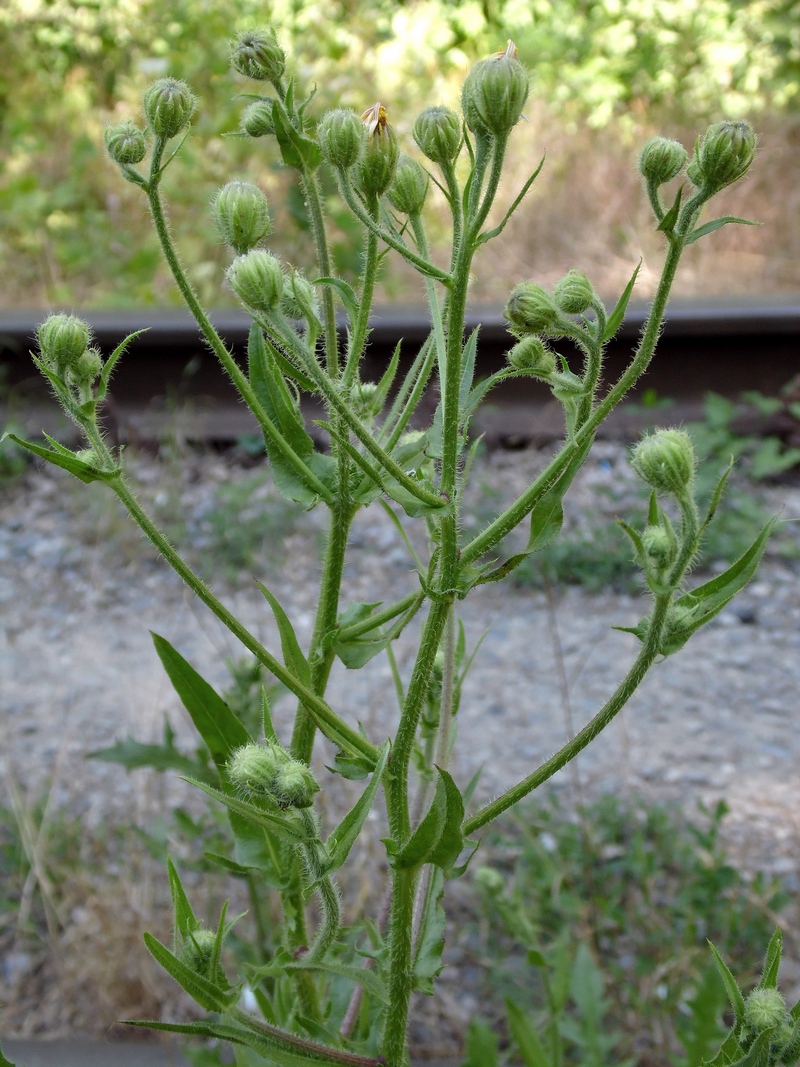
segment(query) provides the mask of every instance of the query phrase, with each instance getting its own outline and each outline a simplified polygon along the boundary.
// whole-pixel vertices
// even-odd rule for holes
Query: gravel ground
[[[160,739],[165,711],[182,742],[192,735],[158,661],[147,631],[161,633],[214,683],[225,685],[225,656],[236,657],[236,649],[217,623],[127,525],[99,486],[82,487],[59,472],[35,470],[0,495],[0,748],[6,781],[15,782],[29,800],[51,787],[54,807],[81,814],[87,831],[125,820],[152,819],[154,800],[137,778],[110,764],[84,760],[87,752],[129,735],[143,741]],[[792,890],[800,886],[800,732],[795,727],[800,686],[800,579],[791,564],[771,556],[748,589],[680,653],[655,667],[625,711],[579,760],[581,779],[588,793],[611,790],[693,806],[724,796],[732,808],[725,831],[739,859],[775,872]],[[635,623],[647,609],[643,597],[627,594],[590,595],[577,586],[553,595],[506,586],[482,586],[459,609],[470,648],[486,633],[463,695],[453,772],[462,786],[482,767],[477,797],[484,801],[527,773],[587,720],[614,688],[635,655],[637,641],[610,627]],[[313,617],[313,583],[322,516],[313,513],[295,525],[278,507],[259,562],[235,574],[224,561],[219,538],[245,537],[248,522],[269,502],[258,474],[211,455],[190,454],[182,464],[133,455],[128,462],[143,497],[186,539],[226,600],[269,647],[278,648],[276,628],[247,569],[271,586],[291,616],[302,641],[309,636]],[[355,523],[344,600],[381,600],[405,594],[415,583],[407,550],[382,510],[373,508]],[[328,699],[350,722],[361,721],[374,741],[386,736],[395,715],[391,677],[383,656],[356,674],[335,665]],[[604,442],[575,486],[567,520],[578,524],[599,510],[613,516],[632,495],[634,482],[620,445]],[[524,483],[543,462],[542,453],[493,453],[482,460],[471,505],[477,517]],[[767,491],[769,506],[800,517],[800,489],[776,485]],[[415,634],[411,627],[400,641],[400,671],[409,669]],[[220,493],[247,506],[243,516],[220,508]],[[169,803],[185,786],[161,784],[157,800]],[[568,707],[559,685],[558,656],[570,681]],[[291,704],[278,702],[277,719],[287,724]]]

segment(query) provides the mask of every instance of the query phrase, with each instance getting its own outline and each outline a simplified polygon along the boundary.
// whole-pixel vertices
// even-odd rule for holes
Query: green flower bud
[[[685,492],[693,480],[695,468],[695,457],[691,438],[686,432],[675,429],[664,429],[644,437],[633,450],[631,462],[638,475],[649,485],[658,492],[680,495]]]
[[[380,408],[377,402],[377,397],[378,387],[376,383],[368,382],[360,382],[354,387],[351,397],[355,411],[359,418],[370,418],[377,414]]]
[[[181,948],[181,960],[196,973],[213,981],[218,985],[227,986],[227,978],[218,962],[215,975],[209,973],[213,957],[216,940],[216,933],[206,928],[200,928],[186,934],[183,940]]]
[[[440,165],[454,162],[458,155],[462,141],[461,120],[455,112],[443,106],[435,106],[428,108],[419,115],[414,125],[413,134],[416,143],[427,158]]]
[[[283,313],[288,317],[295,320],[306,319],[319,319],[319,304],[315,287],[299,271],[292,271],[290,279],[285,283],[281,306]]]
[[[283,293],[284,285],[284,275],[280,261],[272,254],[262,249],[254,249],[236,258],[226,272],[226,276],[231,287],[244,304],[257,311],[268,312],[278,307]]]
[[[197,99],[189,87],[185,82],[171,78],[164,78],[156,81],[146,89],[143,98],[143,109],[149,125],[157,137],[167,139],[173,137],[189,124],[197,106]]]
[[[556,304],[561,311],[568,314],[582,314],[597,300],[597,296],[585,273],[572,269],[555,286],[553,292],[553,298]]]
[[[146,154],[147,148],[145,133],[131,119],[127,121],[109,126],[105,129],[104,137],[106,148],[112,161],[120,165],[132,165],[140,163]]]
[[[540,286],[530,282],[519,283],[512,291],[502,314],[520,334],[539,333],[556,323],[559,313],[557,305],[550,294]]]
[[[240,255],[250,251],[270,232],[270,223],[268,203],[264,193],[254,184],[246,181],[234,180],[227,183],[216,195],[212,203],[212,214],[218,230],[224,242]]]
[[[273,100],[266,99],[254,101],[243,112],[240,126],[241,130],[249,136],[255,138],[265,136],[274,133],[273,108]]]
[[[485,891],[492,894],[497,894],[502,892],[505,884],[503,877],[496,869],[486,866],[482,866],[477,868],[474,875],[475,882]]]
[[[324,115],[317,128],[317,135],[320,148],[326,161],[336,169],[347,170],[356,164],[364,148],[365,134],[363,125],[354,111],[340,108],[328,112]]]
[[[95,381],[100,374],[103,366],[103,361],[100,352],[94,348],[88,348],[72,366],[71,373],[73,380],[80,384],[89,384]]]
[[[688,157],[685,148],[678,141],[657,136],[650,139],[644,146],[639,157],[638,166],[640,173],[647,182],[658,186],[671,180],[678,175],[685,165]]]
[[[642,534],[642,540],[645,556],[660,568],[667,567],[674,560],[676,546],[669,534],[663,527],[654,525],[646,527]]]
[[[398,163],[399,149],[395,132],[388,122],[386,109],[381,103],[377,103],[361,116],[367,133],[364,151],[358,162],[357,175],[360,190],[367,197],[380,197],[387,191],[393,180]]]
[[[61,314],[49,316],[37,331],[37,339],[42,361],[56,370],[59,374],[63,374],[65,370],[74,368],[89,346],[91,334],[88,324],[76,316]]]
[[[390,201],[399,212],[410,215],[416,215],[420,213],[423,207],[427,196],[429,185],[429,178],[427,172],[417,161],[406,155],[401,155],[394,178],[387,195]]]
[[[687,170],[687,175],[694,185],[710,195],[741,178],[749,168],[755,156],[756,136],[749,123],[723,121],[711,125],[703,136],[696,148],[692,161]]]
[[[554,373],[556,366],[556,358],[554,352],[546,346],[538,336],[530,336],[522,338],[507,354],[508,362],[517,370],[526,371],[537,377],[547,379]]]
[[[773,988],[756,988],[745,998],[744,1015],[745,1025],[757,1034],[761,1033],[765,1030],[779,1026],[787,1021],[788,1014],[784,998],[778,990]]]
[[[286,57],[272,30],[265,31],[251,31],[241,34],[234,44],[230,58],[231,64],[240,74],[253,79],[275,83],[279,82],[285,71]]]
[[[310,769],[303,763],[287,756],[285,760],[281,765],[275,778],[273,795],[277,802],[283,807],[307,808],[313,804],[313,796],[320,788]]]
[[[252,743],[236,749],[230,757],[227,767],[229,778],[233,786],[246,796],[272,796],[274,789],[274,782],[284,754],[282,749],[273,743],[258,744]]]
[[[507,137],[520,118],[529,93],[529,80],[527,72],[517,58],[517,52],[513,42],[509,41],[506,49],[476,63],[469,72],[462,88],[462,108],[467,126],[477,135],[492,135],[499,138]]]

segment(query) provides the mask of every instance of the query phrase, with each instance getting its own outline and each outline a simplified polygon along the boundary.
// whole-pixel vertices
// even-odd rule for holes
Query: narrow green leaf
[[[337,871],[345,862],[373,805],[391,749],[391,743],[387,740],[382,749],[376,766],[368,785],[354,806],[331,833],[325,844],[328,854],[327,872]]]
[[[238,996],[238,992],[224,991],[211,981],[195,972],[169,950],[149,932],[143,934],[147,948],[156,960],[202,1008],[208,1011],[225,1011],[232,999]]]
[[[516,1045],[525,1067],[551,1067],[551,1062],[534,1026],[529,1013],[524,1012],[518,1005],[509,999],[505,999],[506,1009],[511,1035]]]
[[[130,770],[149,767],[161,773],[172,770],[189,775],[212,784],[218,783],[219,778],[215,768],[206,766],[198,760],[181,752],[174,745],[141,743],[130,737],[106,748],[91,751],[87,754],[87,758],[116,763]]]
[[[734,1062],[730,1067],[767,1067],[770,1063],[770,1049],[771,1041],[775,1028],[773,1027],[759,1034],[748,1051],[744,1056]]]
[[[436,770],[440,780],[443,780],[446,802],[446,812],[444,822],[438,843],[430,856],[429,862],[447,871],[453,867],[464,846],[464,836],[462,830],[464,818],[464,801],[461,793],[449,772],[437,766]]]
[[[287,972],[295,972],[303,970],[330,974],[344,978],[361,986],[383,1004],[388,1003],[388,995],[384,983],[373,970],[349,964],[341,963],[333,959],[316,962],[306,962],[302,959],[289,963],[282,962],[271,968],[254,968],[255,972],[261,974],[271,974],[278,976]]]
[[[103,365],[97,387],[97,400],[99,404],[104,400],[107,394],[108,385],[112,374],[117,364],[125,352],[130,343],[139,336],[147,332],[146,328],[131,333],[120,342]]]
[[[376,406],[380,404],[381,411],[396,376],[399,363],[402,346],[402,339],[397,342],[389,363],[377,386],[374,398],[374,402]]]
[[[439,867],[432,871],[422,914],[413,967],[413,976],[414,988],[431,997],[435,992],[434,982],[444,967],[442,959],[445,942],[446,915],[442,903],[444,891],[444,873]]]
[[[194,914],[181,882],[179,875],[170,856],[167,861],[170,889],[173,905],[176,946],[177,952],[177,936],[185,937],[196,930],[200,925]]]
[[[466,1035],[467,1057],[461,1067],[498,1067],[499,1063],[498,1052],[498,1039],[488,1024],[482,1020],[473,1017],[468,1027]]]
[[[301,649],[294,630],[287,615],[277,599],[260,581],[256,583],[270,605],[278,626],[285,666],[305,687],[311,688],[310,668],[307,660]]]
[[[744,997],[732,973],[722,958],[720,954],[712,942],[708,941],[709,946],[720,974],[737,1023],[740,1027],[744,1022]]]
[[[638,532],[622,519],[616,519],[617,525],[624,531],[631,541],[636,552],[637,556],[640,560],[644,558],[644,548],[642,539]]]
[[[282,101],[276,100],[273,105],[272,114],[276,137],[284,163],[288,166],[301,171],[314,171],[322,161],[322,155],[318,144],[295,129]]]
[[[154,633],[152,635],[156,650],[175,690],[183,703],[200,735],[207,746],[216,765],[222,770],[234,750],[250,742],[250,735],[225,702],[216,692],[172,646],[167,640]]]
[[[782,946],[782,930],[778,927],[775,931],[768,946],[762,976],[758,984],[758,988],[765,989],[777,989],[777,980],[781,960]]]
[[[279,745],[279,739],[273,724],[269,699],[266,688],[262,686],[262,724],[265,741],[271,741]]]
[[[25,449],[52,464],[67,471],[86,484],[96,481],[108,482],[119,475],[119,471],[111,472],[103,472],[78,459],[72,454],[66,454],[66,450],[62,451],[50,450],[26,440],[11,432],[5,432],[0,439],[0,443],[7,438],[11,440],[20,447]]]
[[[351,323],[357,319],[360,310],[358,299],[352,287],[345,281],[341,279],[333,277],[321,277],[314,280],[313,285],[326,285],[336,290],[340,297],[347,313]]]
[[[441,838],[447,815],[447,793],[444,779],[441,772],[438,777],[434,797],[427,813],[406,843],[393,857],[393,865],[400,869],[412,869],[430,861]]]
[[[244,865],[237,863],[229,858],[210,851],[205,851],[203,854],[205,858],[216,864],[237,877],[246,877],[249,872],[259,870],[259,867],[252,865]]]
[[[679,217],[684,187],[682,184],[678,190],[675,199],[671,208],[667,211],[656,229],[657,232],[663,232],[669,235],[672,233]]]
[[[728,479],[733,467],[734,461],[733,457],[731,456],[728,466],[718,480],[711,497],[705,518],[700,528],[700,533],[703,532],[712,520],[721,501]]]
[[[613,338],[623,323],[626,311],[642,264],[640,260],[622,294],[608,318],[601,343],[605,343]]]
[[[511,218],[519,206],[535,180],[541,171],[545,161],[546,156],[543,156],[537,168],[527,180],[519,193],[509,208],[500,224],[491,230],[483,232],[479,237],[476,243],[480,245],[489,241],[500,235]]]
[[[217,800],[229,809],[255,825],[270,831],[292,843],[311,839],[300,823],[293,820],[288,812],[279,814],[233,796],[191,778],[185,776],[183,780],[199,789],[213,799]]]
[[[725,216],[710,221],[693,231],[686,241],[687,246],[688,245],[728,224],[741,224],[753,226],[758,226],[762,224],[752,220],[731,216]]]

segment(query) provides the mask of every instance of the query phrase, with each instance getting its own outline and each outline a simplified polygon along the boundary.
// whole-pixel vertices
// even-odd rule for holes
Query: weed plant
[[[414,122],[414,139],[425,162],[403,153],[384,104],[314,116],[314,98],[292,74],[273,32],[246,32],[234,44],[231,62],[254,83],[241,123],[244,138],[274,138],[307,208],[318,265],[311,276],[290,268],[263,246],[273,225],[265,195],[251,183],[233,179],[220,190],[211,207],[216,226],[234,254],[226,279],[252,317],[246,368],[239,367],[210,321],[184,271],[167,219],[162,180],[187,138],[198,101],[186,83],[160,78],[143,94],[145,129],[128,120],[106,130],[106,146],[124,178],[145,197],[167,265],[202,334],[262,428],[276,489],[296,504],[327,507],[330,516],[312,639],[302,648],[290,618],[266,584],[258,585],[280,631],[280,651],[266,648],[191,567],[133,493],[121,454],[109,446],[98,419],[112,373],[134,336],[104,360],[79,317],[54,314],[40,326],[35,362],[86,439],[76,452],[53,441],[16,443],[82,480],[106,485],[182,580],[258,662],[298,699],[293,723],[275,719],[265,689],[258,732],[253,732],[164,636],[155,636],[156,649],[208,752],[183,777],[228,812],[235,847],[214,862],[255,886],[256,900],[280,909],[280,947],[269,953],[256,939],[249,961],[233,965],[223,951],[236,923],[224,905],[215,924],[202,923],[172,859],[166,864],[175,913],[171,939],[144,934],[149,952],[206,1014],[193,1022],[130,1021],[135,1024],[233,1045],[240,1064],[332,1064],[407,1067],[409,1014],[415,993],[432,994],[442,965],[444,880],[463,876],[483,830],[561,770],[612,721],[656,661],[679,651],[753,576],[775,521],[768,522],[742,557],[710,582],[687,588],[687,577],[722,496],[727,473],[723,473],[703,514],[696,500],[694,449],[685,432],[669,428],[644,437],[632,454],[634,469],[651,491],[645,525],[625,525],[651,601],[636,627],[639,651],[627,674],[589,723],[556,754],[487,803],[478,805],[448,770],[460,697],[470,659],[457,623],[457,604],[483,583],[499,581],[560,533],[563,497],[590,451],[597,428],[646,371],[654,353],[671,287],[685,248],[740,218],[699,219],[710,199],[745,175],[755,155],[755,135],[746,122],[716,122],[698,139],[691,160],[681,143],[655,137],[642,150],[638,166],[667,254],[643,333],[618,381],[602,382],[604,350],[624,318],[637,270],[610,315],[584,273],[573,269],[550,290],[526,280],[512,290],[505,311],[515,341],[506,367],[480,383],[473,378],[478,333],[463,337],[469,284],[476,253],[503,232],[541,169],[539,163],[499,221],[490,220],[513,132],[526,106],[530,81],[513,44],[473,66],[462,87],[462,113],[430,106]],[[468,433],[471,414],[496,383],[528,375],[545,381],[564,410],[564,441],[540,475],[473,537],[461,530],[462,495],[474,459]],[[395,603],[339,603],[350,526],[358,509],[382,506],[405,533],[398,511],[418,521],[428,540],[422,556],[407,544],[417,569],[409,591]],[[405,376],[398,380],[399,350],[377,384],[360,377],[378,269],[392,251],[423,279],[432,329]],[[721,1062],[793,1062],[800,1050],[800,1031],[775,988],[780,939],[775,935],[760,988],[745,999],[720,959],[737,1023],[723,1047]],[[398,709],[393,737],[368,736],[347,707],[332,708],[325,695],[335,658],[353,671],[381,652],[394,664]],[[347,932],[337,882],[381,794],[388,823],[375,879],[388,870],[387,907]],[[333,178],[363,237],[363,269],[356,288],[335,275],[325,215],[322,175]],[[324,792],[310,765],[318,741],[331,774],[364,782],[351,810],[332,828],[324,824]],[[439,187],[452,217],[452,250],[445,264],[432,262],[423,214],[432,185]],[[317,452],[300,414],[300,390],[320,398],[331,453]],[[416,656],[408,677],[397,671],[391,644],[413,620],[419,626]],[[410,430],[423,391],[436,374],[440,400],[426,428]],[[579,374],[557,355],[562,338],[576,342],[584,357]],[[523,524],[529,530],[524,548],[504,559],[498,546]],[[348,322],[346,346],[338,348],[337,303]]]

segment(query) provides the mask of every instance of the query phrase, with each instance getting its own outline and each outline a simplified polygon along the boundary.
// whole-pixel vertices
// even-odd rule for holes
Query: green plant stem
[[[331,877],[326,873],[324,848],[318,838],[318,828],[311,809],[299,809],[303,826],[308,835],[313,838],[303,846],[306,869],[311,882],[316,884],[316,890],[320,905],[321,920],[313,942],[304,958],[305,962],[316,963],[321,961],[331,944],[335,941],[341,922],[341,909],[338,891]]]
[[[477,248],[480,231],[487,217],[496,196],[502,174],[502,170],[508,141],[507,137],[493,143],[492,148],[491,167],[484,196],[479,208],[467,216],[468,235],[467,239],[472,244],[473,248]],[[478,189],[483,183],[482,174]]]
[[[629,700],[660,653],[667,614],[672,597],[671,591],[656,598],[647,635],[641,650],[629,672],[614,693],[595,716],[580,732],[534,772],[464,822],[463,829],[465,836],[472,834],[517,803],[563,768],[583,750],[612,720]]]
[[[314,175],[303,171],[301,175],[302,188],[308,212],[319,265],[322,277],[329,277],[333,274],[318,181]],[[322,289],[326,365],[329,375],[333,378],[337,377],[339,372],[338,349],[338,335],[336,323],[334,296],[330,286],[324,285]]]
[[[392,905],[390,925],[390,997],[383,1038],[382,1053],[387,1067],[406,1067],[408,1062],[407,1043],[407,1016],[413,986],[412,955],[412,938],[416,871],[394,870],[392,885]]]
[[[342,720],[320,697],[305,686],[270,653],[261,644],[215,596],[202,580],[190,568],[148,516],[122,478],[116,478],[109,483],[127,511],[168,563],[198,597],[245,647],[293,693],[314,716],[318,724],[342,738],[353,751],[377,761],[378,749]]]
[[[372,613],[363,621],[340,629],[337,636],[341,641],[350,641],[367,633],[402,614],[414,605],[422,600],[425,595],[421,592],[415,592],[410,594],[381,611]]]
[[[449,196],[452,219],[452,250],[451,273],[461,244],[463,233],[463,209],[461,199],[461,192],[459,188],[454,162],[447,162],[441,165],[441,169]]]
[[[350,337],[346,364],[343,379],[344,388],[348,388],[355,378],[357,369],[363,353],[368,331],[369,317],[371,309],[377,270],[377,255],[378,239],[374,230],[368,229],[366,235],[365,260],[359,302],[359,312]],[[377,224],[378,204],[377,197],[373,197],[368,211]]]

